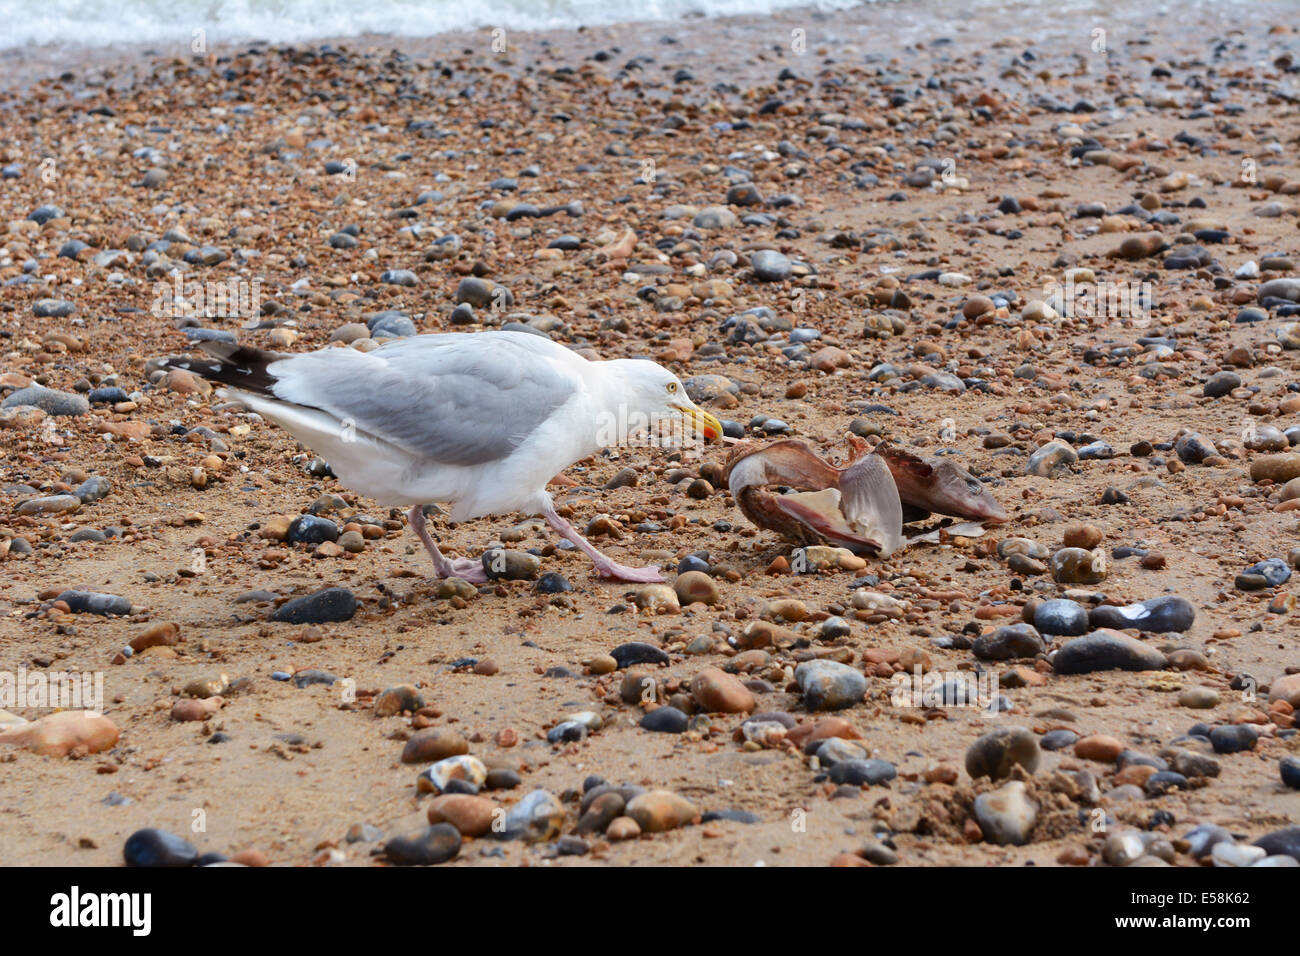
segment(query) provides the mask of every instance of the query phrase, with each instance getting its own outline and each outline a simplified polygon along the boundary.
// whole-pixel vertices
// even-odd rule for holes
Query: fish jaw
[[[784,538],[796,544],[805,545],[821,544],[824,539],[799,518],[790,514],[779,506],[778,499],[782,497],[753,487],[746,487],[733,493],[734,500],[741,511],[755,526],[778,533]]]
[[[847,548],[856,554],[880,552],[882,543],[864,535],[846,521],[841,509],[841,494],[837,489],[830,488],[817,492],[794,493],[776,497],[773,501],[778,508],[822,539],[831,544]]]

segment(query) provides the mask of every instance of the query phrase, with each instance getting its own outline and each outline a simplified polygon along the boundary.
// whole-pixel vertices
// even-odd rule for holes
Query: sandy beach
[[[1291,865],[1300,860],[1300,639],[1292,574],[1300,567],[1300,44],[1291,3],[998,3],[964,8],[927,1],[535,31],[497,27],[426,37],[361,35],[304,42],[25,48],[0,52],[0,672],[0,839],[6,865],[113,866],[150,859],[282,865],[953,866]],[[162,362],[214,337],[281,352],[372,347],[395,336],[526,328],[596,359],[650,357],[678,375],[692,399],[757,449],[789,437],[842,464],[854,438],[960,466],[1007,511],[1006,523],[956,528],[937,514],[907,528],[921,537],[886,558],[805,549],[742,515],[725,482],[730,443],[689,453],[620,446],[576,463],[549,485],[559,511],[618,561],[664,568],[664,587],[604,582],[536,518],[429,519],[441,547],[461,558],[511,551],[511,576],[480,585],[438,581],[402,510],[382,507],[342,486],[314,450]],[[102,722],[31,735],[54,702],[2,697],[19,676],[97,675]],[[920,677],[993,686],[992,712],[909,691]]]

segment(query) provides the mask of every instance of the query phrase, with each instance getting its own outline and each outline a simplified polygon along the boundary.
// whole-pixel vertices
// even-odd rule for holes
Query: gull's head
[[[615,411],[623,425],[619,429],[619,441],[640,427],[653,429],[663,423],[680,430],[680,435],[687,441],[720,440],[723,434],[721,422],[714,416],[700,408],[689,398],[683,385],[673,373],[652,361],[634,359],[605,362],[617,384],[613,390],[613,400],[621,406]]]

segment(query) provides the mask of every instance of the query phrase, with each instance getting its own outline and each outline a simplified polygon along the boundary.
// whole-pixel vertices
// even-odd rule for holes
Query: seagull
[[[602,554],[555,510],[546,482],[574,463],[643,431],[678,427],[681,444],[722,438],[722,423],[691,400],[677,377],[655,362],[638,359],[591,361],[546,337],[516,330],[417,335],[393,340],[369,351],[334,346],[307,353],[276,353],[226,342],[202,341],[198,345],[216,362],[169,359],[164,367],[188,370],[220,385],[217,395],[237,402],[278,425],[326,459],[342,485],[388,506],[409,506],[408,522],[430,555],[436,575],[483,583],[488,579],[481,561],[444,556],[426,528],[425,505],[450,505],[451,522],[511,513],[543,516],[552,529],[586,554],[600,578],[644,583],[664,581],[657,568],[628,567]]]

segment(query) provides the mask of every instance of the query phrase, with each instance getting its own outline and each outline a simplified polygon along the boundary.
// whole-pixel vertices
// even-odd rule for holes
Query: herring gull
[[[338,346],[292,355],[208,340],[198,344],[217,362],[170,359],[168,367],[186,369],[225,387],[218,392],[277,424],[326,459],[342,485],[387,505],[409,506],[408,521],[431,556],[436,574],[481,583],[487,579],[481,561],[444,556],[428,532],[423,507],[430,504],[449,504],[452,522],[515,512],[543,516],[551,528],[585,553],[600,577],[632,582],[662,581],[657,568],[626,567],[601,553],[556,511],[545,485],[565,468],[607,446],[625,443],[632,433],[664,423],[681,427],[683,440],[722,439],[722,423],[691,401],[678,377],[654,362],[636,359],[592,361],[545,337],[523,332],[487,331],[475,333],[425,334],[393,340],[368,352]]]

